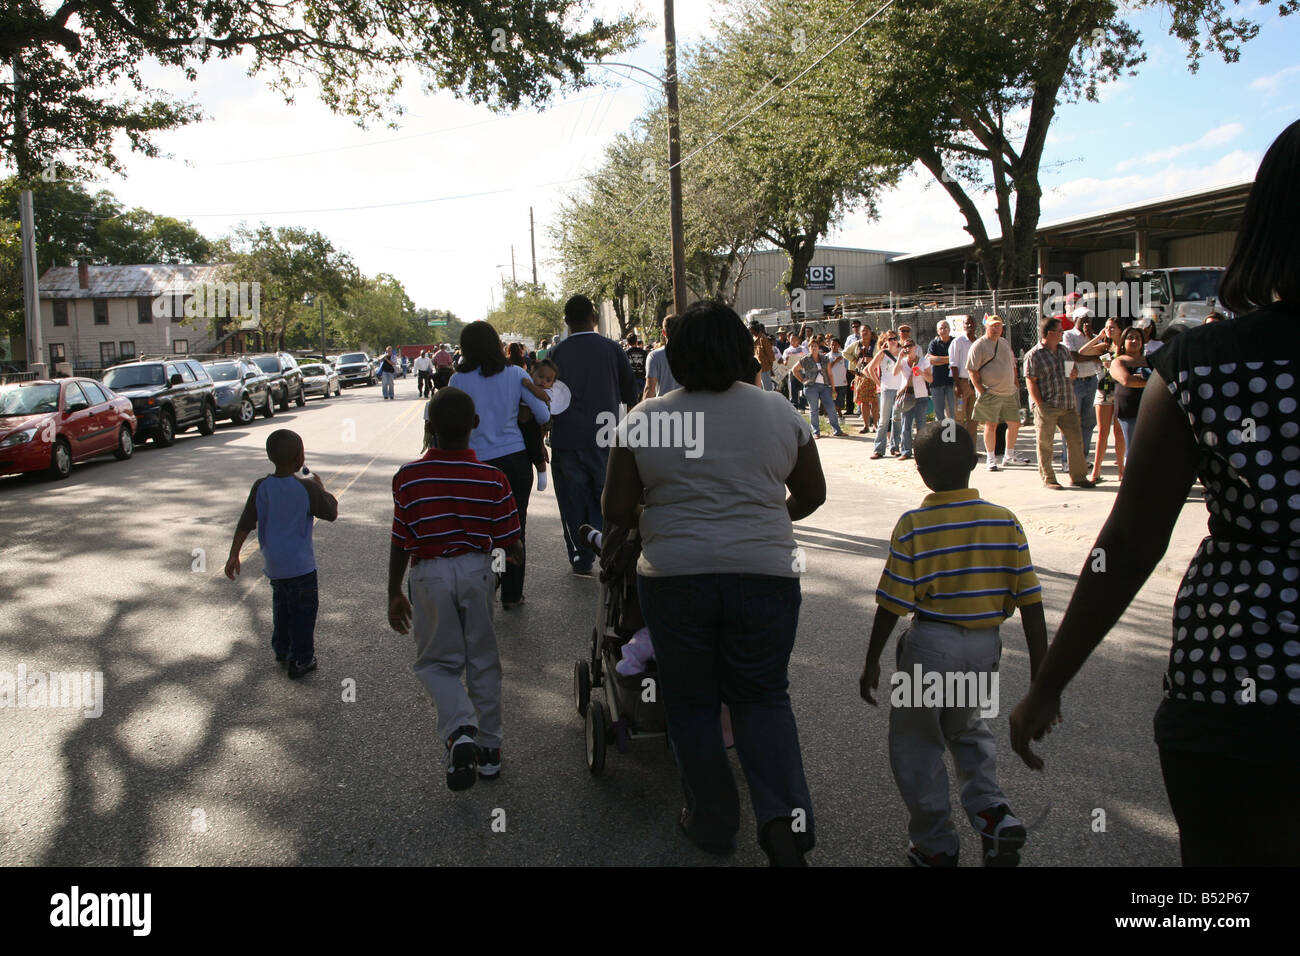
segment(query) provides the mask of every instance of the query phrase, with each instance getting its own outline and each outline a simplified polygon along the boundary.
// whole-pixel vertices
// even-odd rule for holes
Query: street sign
[[[428,325],[431,326],[446,326],[449,324],[449,320],[443,319],[436,319],[432,320],[429,320]]]

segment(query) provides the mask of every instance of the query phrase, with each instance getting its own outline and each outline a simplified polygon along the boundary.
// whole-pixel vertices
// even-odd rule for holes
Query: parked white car
[[[328,363],[308,363],[300,365],[303,379],[303,392],[305,396],[319,396],[323,398],[341,394],[341,384],[338,374],[332,365]]]

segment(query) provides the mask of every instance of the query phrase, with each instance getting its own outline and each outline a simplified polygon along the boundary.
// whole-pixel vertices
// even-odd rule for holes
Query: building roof
[[[846,252],[863,253],[891,257],[901,255],[896,251],[825,244],[818,242],[815,247],[815,253],[824,251],[831,252]],[[776,253],[785,254],[785,250],[774,246],[764,246],[755,249],[753,254],[767,254]]]
[[[1145,225],[1151,238],[1165,240],[1206,233],[1234,231],[1237,227],[1253,182],[1248,180],[1212,188],[1170,195],[1123,207],[1118,207],[1082,216],[1040,224],[1036,233],[1036,241],[1054,249],[1100,250],[1130,242],[1134,229]],[[897,256],[888,260],[890,264],[900,264],[926,258],[944,258],[975,251],[972,243]],[[995,247],[1000,241],[1000,233],[989,237]]]
[[[46,299],[113,298],[151,297],[189,285],[224,281],[223,270],[229,267],[225,264],[141,264],[137,265],[89,265],[89,289],[80,288],[77,266],[54,267],[46,271],[39,281],[40,298]]]

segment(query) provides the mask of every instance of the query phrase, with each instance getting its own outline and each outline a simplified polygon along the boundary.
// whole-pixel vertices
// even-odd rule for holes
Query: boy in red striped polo
[[[510,483],[502,471],[479,461],[469,446],[470,433],[479,425],[472,398],[461,389],[441,388],[429,404],[429,427],[438,441],[421,459],[403,465],[393,478],[394,512],[389,572],[389,625],[402,634],[413,628],[418,653],[413,669],[435,702],[439,735],[447,742],[446,777],[451,790],[465,790],[480,776],[489,779],[499,776],[502,733],[500,662],[492,619],[494,584],[493,552],[502,548],[507,562],[517,562],[522,553],[518,515]],[[401,589],[410,562],[409,600]]]

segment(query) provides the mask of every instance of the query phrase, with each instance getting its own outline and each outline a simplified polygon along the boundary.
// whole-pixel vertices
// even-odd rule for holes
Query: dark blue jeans
[[[520,525],[520,545],[524,545],[526,533],[527,514],[533,479],[533,465],[525,451],[511,454],[486,462],[502,471],[510,482]],[[500,599],[504,604],[518,602],[523,596],[526,557],[522,557],[518,564],[508,564],[501,580]]]
[[[317,571],[296,578],[271,579],[273,620],[272,648],[276,656],[303,663],[310,661],[314,656],[314,630],[318,609]]]
[[[569,561],[574,568],[591,569],[595,559],[594,554],[581,544],[578,530],[581,525],[588,524],[602,531],[601,498],[605,480],[609,449],[596,447],[589,449],[552,449],[551,470],[554,476],[555,492],[564,529]]]
[[[797,578],[719,573],[715,575],[652,577],[638,576],[639,603],[653,639],[671,743],[680,767],[691,835],[701,843],[732,843],[740,825],[739,796],[724,746],[720,718],[721,703],[729,705],[735,746],[747,781],[759,832],[773,819],[802,818],[804,829],[796,828],[796,840],[805,852],[814,846],[813,814],[788,687],[788,664],[795,640],[801,594]]]

